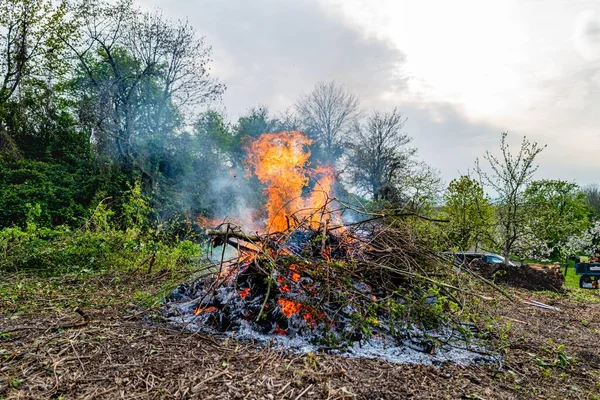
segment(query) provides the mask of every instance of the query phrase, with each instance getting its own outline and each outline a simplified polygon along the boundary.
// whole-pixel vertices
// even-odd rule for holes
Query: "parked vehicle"
[[[471,262],[476,259],[480,259],[484,262],[490,264],[505,264],[505,258],[500,255],[492,253],[472,252],[447,252],[442,254],[454,257],[453,263],[457,265],[467,264]],[[516,266],[514,263],[509,260],[507,265]]]
[[[598,289],[600,282],[600,262],[590,262],[587,257],[580,257],[578,261],[575,264],[575,272],[577,275],[581,275],[579,283],[580,288],[594,289]]]

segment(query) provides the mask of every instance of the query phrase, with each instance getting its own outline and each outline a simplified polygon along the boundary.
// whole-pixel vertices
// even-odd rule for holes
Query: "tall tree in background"
[[[317,159],[329,164],[334,164],[342,154],[344,137],[350,130],[359,114],[359,101],[356,96],[346,91],[344,87],[332,82],[327,83],[319,82],[314,88],[311,93],[301,98],[295,106],[305,127],[304,129],[310,139],[314,140],[313,151]]]
[[[61,69],[60,60],[64,46],[58,37],[73,33],[69,25],[64,20],[66,5],[65,1],[54,7],[51,0],[0,0],[0,45],[3,49],[0,53],[0,107],[11,98],[23,82],[30,79],[42,79],[47,78],[49,74],[56,74],[57,70]]]
[[[348,156],[346,161],[348,174],[352,185],[356,186],[358,190],[376,200],[390,200],[396,197],[403,174],[407,172],[417,150],[408,146],[413,139],[402,131],[406,118],[395,108],[392,112],[383,112],[375,111],[367,118],[366,125],[356,124],[351,139],[347,144]]]
[[[404,208],[416,213],[424,215],[431,214],[439,204],[444,189],[442,180],[439,171],[424,162],[418,162],[411,160],[405,169],[399,175],[396,184],[396,190],[402,197],[401,202]]]
[[[0,0],[0,151],[3,156],[9,156],[13,159],[18,158],[20,151],[16,136],[27,131],[23,118],[30,110],[21,100],[26,97],[26,101],[30,100],[40,92],[47,99],[52,98],[52,87],[67,69],[65,61],[64,44],[59,40],[60,36],[73,34],[75,28],[66,22],[65,17],[67,7],[64,1],[54,6],[50,0]],[[20,94],[20,98],[16,98],[16,94]]]
[[[444,205],[442,209],[447,216],[450,222],[446,227],[449,238],[452,242],[457,244],[463,250],[467,250],[473,247],[477,249],[482,247],[489,236],[493,226],[494,210],[489,199],[485,196],[484,191],[480,184],[475,180],[467,176],[462,176],[458,179],[451,181],[444,196]]]
[[[475,169],[481,182],[496,194],[495,207],[497,214],[497,226],[493,235],[489,238],[494,244],[496,248],[500,249],[507,261],[515,244],[525,235],[529,235],[528,226],[529,217],[528,210],[523,194],[538,168],[534,160],[546,146],[541,146],[534,142],[530,142],[524,137],[517,154],[511,153],[507,140],[507,132],[501,134],[501,156],[498,157],[487,151],[483,157],[488,163],[486,170],[482,167],[479,159],[476,160]]]
[[[79,113],[83,120],[94,128],[94,142],[103,147],[102,151],[118,158],[126,167],[139,169],[151,184],[153,189],[159,177],[161,162],[152,158],[157,154],[168,149],[170,139],[180,128],[187,108],[211,101],[220,96],[224,88],[210,76],[207,65],[211,50],[187,22],[172,22],[164,18],[159,12],[147,13],[135,9],[131,0],[122,0],[115,4],[93,1],[85,1],[76,9],[82,24],[80,43],[70,45],[80,65],[80,72],[75,84],[80,100]]]
[[[596,219],[600,218],[600,187],[596,184],[591,184],[582,188],[582,192],[585,196],[587,203],[591,208]]]

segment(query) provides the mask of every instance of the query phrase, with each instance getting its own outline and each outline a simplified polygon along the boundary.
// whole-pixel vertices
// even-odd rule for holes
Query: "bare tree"
[[[593,211],[596,217],[600,216],[600,187],[596,184],[591,184],[581,189],[586,198],[587,203]]]
[[[411,162],[405,173],[401,174],[401,180],[399,180],[400,193],[402,197],[401,201],[405,207],[416,213],[425,214],[434,206],[440,203],[444,188],[443,183],[438,170],[423,162]]]
[[[359,115],[359,101],[356,96],[346,91],[344,87],[332,82],[327,83],[319,82],[314,88],[311,93],[301,98],[295,106],[305,126],[305,131],[321,151],[321,157],[325,162],[334,163],[341,156],[343,137],[351,128],[355,120]]]
[[[396,197],[402,177],[410,167],[417,149],[407,147],[413,139],[401,130],[406,120],[398,110],[394,108],[393,112],[383,112],[375,111],[368,117],[365,126],[356,123],[350,140],[346,145],[349,151],[346,161],[347,170],[351,183],[364,193],[377,200],[382,199],[389,199]]]
[[[483,157],[489,163],[489,172],[485,171],[481,166],[479,159],[476,160],[475,170],[479,177],[481,184],[491,189],[497,196],[494,203],[497,214],[498,225],[494,236],[489,238],[494,246],[502,250],[504,258],[508,260],[512,250],[517,242],[531,233],[527,231],[528,223],[528,208],[523,194],[538,168],[538,165],[534,164],[536,156],[547,146],[540,146],[535,142],[530,142],[524,137],[517,155],[511,154],[507,140],[507,132],[501,134],[501,157],[497,157],[487,151]]]

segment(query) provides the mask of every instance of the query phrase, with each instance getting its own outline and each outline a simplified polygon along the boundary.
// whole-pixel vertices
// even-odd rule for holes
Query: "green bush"
[[[128,191],[128,200],[124,206],[127,229],[117,229],[118,224],[113,221],[114,213],[101,201],[83,227],[77,230],[65,225],[49,228],[38,225],[38,221],[44,214],[39,204],[29,209],[25,229],[17,226],[0,230],[0,270],[13,271],[27,270],[46,273],[111,270],[129,270],[141,268],[160,270],[179,267],[189,263],[201,255],[201,246],[189,240],[170,239],[167,234],[147,225],[146,215],[151,211],[137,184]]]
[[[24,226],[30,206],[38,203],[41,208],[41,213],[37,221],[41,225],[48,226],[79,223],[84,215],[93,195],[92,183],[88,173],[71,165],[25,160],[10,164],[0,162],[0,227],[19,226]]]

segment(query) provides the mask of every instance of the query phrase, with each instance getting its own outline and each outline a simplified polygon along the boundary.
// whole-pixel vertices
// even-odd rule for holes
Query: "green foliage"
[[[126,194],[128,195],[127,199],[122,205],[122,217],[124,221],[124,225],[128,231],[129,229],[136,234],[142,233],[147,227],[151,210],[147,199],[143,196],[140,181],[136,181]]]
[[[202,155],[206,157],[206,161],[216,164],[220,162],[228,161],[232,161],[233,155],[240,150],[241,145],[238,137],[234,135],[229,124],[225,121],[225,117],[217,111],[210,110],[200,114],[194,126],[194,135],[198,142],[202,143],[203,149]]]
[[[592,220],[600,220],[600,187],[596,184],[592,184],[586,186],[582,188],[582,193],[585,195],[587,203],[590,207],[592,211],[593,215]]]
[[[417,237],[419,242],[436,251],[447,251],[449,244],[451,244],[445,232],[445,224],[432,222],[416,217],[405,217],[403,218],[395,218],[394,224],[404,225],[409,227],[410,231],[414,232]]]
[[[200,255],[200,246],[188,240],[176,241],[169,240],[159,232],[146,226],[147,219],[139,218],[142,214],[149,211],[142,199],[138,197],[139,189],[135,186],[131,189],[129,200],[125,205],[127,220],[131,225],[125,231],[114,227],[118,225],[113,221],[114,213],[103,203],[99,204],[85,226],[81,229],[75,230],[67,226],[52,228],[43,227],[37,224],[37,219],[44,214],[40,205],[30,208],[26,228],[14,227],[0,230],[0,270],[13,271],[27,270],[43,273],[62,273],[113,270],[128,270],[144,268],[149,271],[171,269],[180,267],[192,261]]]
[[[48,71],[57,76],[61,76],[66,69],[65,55],[66,43],[60,39],[73,33],[73,26],[65,20],[67,4],[64,0],[55,6],[51,0],[0,0],[0,41],[2,48],[0,59],[0,116],[2,116],[2,109],[5,103],[13,98],[25,81],[47,78]]]
[[[450,222],[445,228],[449,239],[461,249],[466,250],[486,244],[486,240],[489,236],[493,225],[494,213],[494,209],[479,183],[467,176],[461,176],[459,179],[452,180],[444,196],[444,205],[442,208],[443,213],[447,216]]]
[[[548,346],[543,347],[542,350],[545,356],[541,357],[532,353],[527,353],[532,357],[533,357],[537,365],[541,367],[554,367],[569,368],[578,361],[573,357],[568,355],[565,350],[565,346],[562,344],[556,344],[552,339],[548,339]],[[542,368],[542,374],[547,371],[550,371],[545,368]],[[549,357],[552,360],[548,360]]]
[[[547,244],[549,248],[554,249],[569,236],[577,234],[586,230],[591,226],[590,217],[592,211],[587,203],[585,194],[580,191],[578,184],[559,180],[539,180],[531,183],[524,192],[523,197],[529,211],[529,228],[534,235]]]
[[[18,99],[5,102],[0,109],[0,116],[3,116],[3,127],[22,158],[55,163],[63,163],[73,166],[82,165],[89,162],[91,158],[91,148],[88,131],[78,129],[76,120],[70,112],[72,102],[65,96],[64,92],[60,86],[50,86],[47,82],[40,80],[29,80],[23,83]]]
[[[417,300],[410,305],[410,316],[412,320],[417,321],[422,324],[425,329],[427,330],[439,327],[444,320],[445,314],[443,306],[446,301],[445,297],[441,296],[438,288],[432,287],[427,291]]]
[[[12,163],[0,163],[0,228],[16,225],[24,228],[30,207],[38,204],[41,209],[41,213],[37,221],[39,225],[46,226],[69,224],[77,224],[84,215],[94,195],[94,179],[86,170],[65,164],[26,160],[22,160]]]

